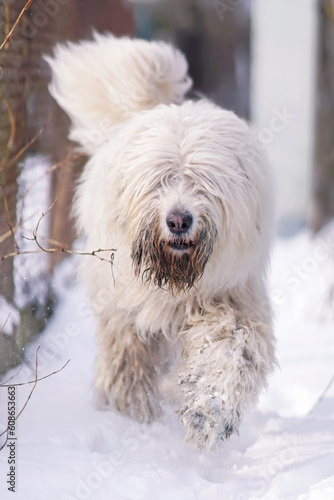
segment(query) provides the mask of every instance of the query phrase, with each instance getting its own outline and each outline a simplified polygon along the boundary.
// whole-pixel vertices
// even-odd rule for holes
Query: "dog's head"
[[[187,102],[180,106],[161,106],[138,116],[131,124],[124,126],[115,139],[118,153],[115,158],[118,173],[114,183],[117,194],[112,208],[119,231],[125,233],[130,251],[135,275],[160,287],[167,287],[173,294],[188,290],[200,280],[207,266],[211,263],[211,272],[218,274],[215,278],[221,279],[242,273],[247,262],[253,259],[252,250],[263,227],[262,200],[266,182],[265,173],[261,171],[256,146],[247,125],[232,113],[225,111],[210,103],[204,101],[196,103]]]

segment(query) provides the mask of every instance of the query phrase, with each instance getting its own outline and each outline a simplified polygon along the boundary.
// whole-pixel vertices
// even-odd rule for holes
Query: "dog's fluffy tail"
[[[70,138],[80,143],[87,152],[104,142],[113,133],[114,127],[129,118],[133,113],[152,108],[162,103],[181,103],[192,82],[187,73],[187,62],[182,53],[165,42],[151,42],[126,38],[117,38],[112,35],[102,35],[94,33],[94,40],[55,46],[54,57],[45,57],[52,70],[52,81],[49,88],[51,94],[72,120],[72,127]]]

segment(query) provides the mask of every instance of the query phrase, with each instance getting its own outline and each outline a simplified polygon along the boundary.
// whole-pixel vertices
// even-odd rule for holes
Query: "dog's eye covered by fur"
[[[248,125],[234,114],[204,99],[195,102],[184,98],[191,85],[184,55],[169,44],[94,34],[94,40],[57,46],[53,58],[47,57],[53,73],[50,92],[72,120],[70,136],[90,156],[77,187],[73,210],[79,231],[86,237],[88,252],[98,248],[116,248],[112,274],[107,263],[87,258],[81,265],[81,274],[86,282],[92,306],[97,315],[99,347],[96,380],[96,388],[103,401],[121,412],[142,422],[149,422],[159,415],[167,395],[161,388],[161,380],[168,376],[179,416],[185,427],[187,442],[201,449],[216,449],[233,433],[237,433],[245,411],[255,404],[275,365],[271,312],[266,289],[266,272],[273,232],[273,184],[271,170]],[[173,346],[179,350],[180,363],[167,362],[166,346]]]

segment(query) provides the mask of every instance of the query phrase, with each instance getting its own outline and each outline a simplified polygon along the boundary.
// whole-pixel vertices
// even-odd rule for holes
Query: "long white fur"
[[[114,131],[114,127],[128,118],[132,113],[152,108],[161,103],[182,102],[184,95],[191,86],[191,80],[187,75],[187,63],[183,55],[171,46],[161,42],[150,43],[144,40],[132,40],[126,37],[119,39],[110,34],[102,35],[95,32],[93,40],[84,41],[79,44],[71,43],[56,46],[53,58],[45,57],[52,70],[53,76],[50,91],[53,96],[70,117],[73,123],[70,138],[80,143],[86,150],[90,151],[107,140]]]
[[[93,307],[99,319],[98,337],[100,345],[96,383],[100,392],[121,411],[147,422],[154,413],[152,399],[156,402],[158,382],[147,389],[147,380],[158,372],[154,361],[157,349],[153,346],[156,338],[180,339],[183,346],[182,364],[179,369],[179,400],[180,416],[186,428],[187,441],[201,448],[214,448],[237,429],[245,409],[255,403],[275,364],[270,304],[266,293],[266,272],[273,233],[273,184],[271,171],[248,125],[233,113],[204,100],[198,102],[182,101],[191,84],[184,56],[169,44],[94,34],[94,40],[56,47],[54,58],[47,58],[54,74],[50,92],[72,119],[73,125],[70,137],[78,141],[91,156],[83,172],[76,194],[74,209],[78,230],[86,236],[88,251],[104,248],[116,248],[112,275],[109,264],[87,256],[82,263],[81,272],[87,284]],[[159,220],[161,234],[168,239],[166,215],[175,206],[193,214],[194,222],[191,230],[195,236],[201,214],[206,213],[218,231],[213,251],[201,278],[192,289],[176,295],[134,276],[131,250],[134,238],[143,223],[148,226]]]

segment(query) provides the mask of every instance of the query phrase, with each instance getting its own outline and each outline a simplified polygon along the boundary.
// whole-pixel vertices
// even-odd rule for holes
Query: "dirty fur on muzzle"
[[[202,277],[205,267],[212,253],[217,234],[216,229],[208,217],[203,216],[200,221],[196,233],[193,238],[185,237],[172,236],[168,239],[162,236],[158,221],[148,227],[143,225],[139,230],[133,242],[131,256],[134,268],[134,272],[136,276],[161,288],[167,288],[174,295],[188,290],[193,287],[198,280]],[[173,250],[176,245],[187,249],[183,251],[175,251]]]

